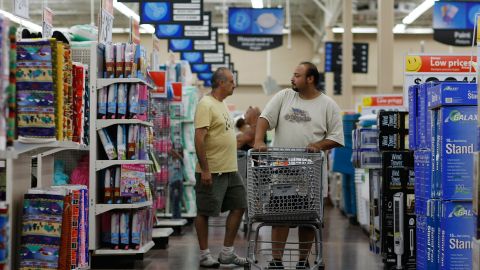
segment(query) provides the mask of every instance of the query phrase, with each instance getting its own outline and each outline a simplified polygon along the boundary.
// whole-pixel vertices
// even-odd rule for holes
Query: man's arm
[[[237,149],[240,149],[242,146],[247,145],[252,142],[254,142],[255,137],[254,130],[253,130],[250,128],[248,128],[247,131],[241,133],[236,136],[237,142]]]
[[[261,117],[259,118],[258,119],[255,134],[255,138],[254,149],[262,151],[265,151],[267,147],[265,143],[265,137],[266,131],[270,128],[269,123],[265,118]]]
[[[337,142],[327,139],[326,139],[313,143],[309,143],[311,144],[307,145],[307,149],[310,151],[317,152],[321,150],[322,151],[326,151],[337,147],[341,147],[342,145]]]
[[[201,178],[202,184],[207,185],[211,185],[212,183],[212,177],[209,168],[206,156],[205,145],[205,138],[207,134],[208,131],[206,127],[202,128],[199,128],[195,129],[195,147],[196,153],[201,170]]]

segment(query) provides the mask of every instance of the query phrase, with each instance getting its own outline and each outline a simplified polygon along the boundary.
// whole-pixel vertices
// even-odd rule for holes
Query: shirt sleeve
[[[276,128],[282,104],[285,94],[287,90],[283,90],[278,93],[274,95],[272,99],[268,102],[265,108],[261,114],[260,117],[265,119],[268,121],[269,125],[269,130]]]
[[[211,124],[211,113],[210,106],[205,102],[200,101],[197,106],[194,119],[194,124],[195,128],[202,128],[206,127],[209,128]]]
[[[344,140],[343,123],[342,118],[341,111],[337,104],[336,103],[332,101],[332,102],[327,112],[327,133],[325,139],[328,139],[336,142],[344,146]]]

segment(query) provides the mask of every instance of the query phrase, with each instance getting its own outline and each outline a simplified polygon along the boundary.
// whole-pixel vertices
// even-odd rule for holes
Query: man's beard
[[[296,91],[294,92],[299,92],[299,89],[294,85],[292,85],[292,90]]]

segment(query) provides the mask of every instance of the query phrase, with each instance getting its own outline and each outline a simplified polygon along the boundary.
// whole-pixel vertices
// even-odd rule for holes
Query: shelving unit
[[[90,109],[90,116],[89,114],[90,128],[89,133],[91,150],[89,156],[89,210],[89,250],[92,251],[92,255],[106,256],[111,255],[115,256],[120,255],[134,255],[143,254],[149,251],[154,245],[153,241],[148,242],[138,250],[119,250],[101,248],[100,225],[100,215],[111,210],[126,209],[138,209],[152,206],[152,201],[132,204],[103,204],[97,203],[98,197],[97,188],[98,190],[97,172],[111,166],[126,164],[152,164],[151,160],[98,160],[100,146],[97,135],[98,130],[114,125],[123,124],[136,124],[146,126],[154,126],[151,122],[134,119],[97,119],[97,100],[98,90],[113,84],[124,83],[140,83],[152,88],[146,81],[138,78],[113,78],[111,79],[99,78],[103,72],[101,63],[105,57],[102,52],[98,47],[98,42],[91,42],[90,46],[77,49],[73,56],[73,60],[88,65],[89,69]]]

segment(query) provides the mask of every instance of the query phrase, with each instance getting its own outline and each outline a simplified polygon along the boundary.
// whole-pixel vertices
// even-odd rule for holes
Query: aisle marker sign
[[[471,60],[476,63],[477,59],[477,56],[463,55],[434,55],[410,54],[405,57],[404,68],[404,102],[406,107],[408,107],[408,86],[421,84],[425,82],[446,81],[458,81],[476,83],[476,70],[475,66],[471,66]]]
[[[50,38],[52,36],[53,32],[53,11],[47,7],[45,7],[43,11],[42,26],[42,37],[46,38]]]
[[[130,42],[131,42],[138,45],[140,44],[140,30],[139,21],[135,20],[133,17],[130,17]]]
[[[100,43],[104,43],[111,42],[112,40],[113,18],[114,20],[113,11],[113,4],[112,0],[102,0],[101,7],[100,15],[99,32],[98,40]]]
[[[20,17],[22,17],[28,19],[29,19],[29,0],[14,0],[14,14]]]

